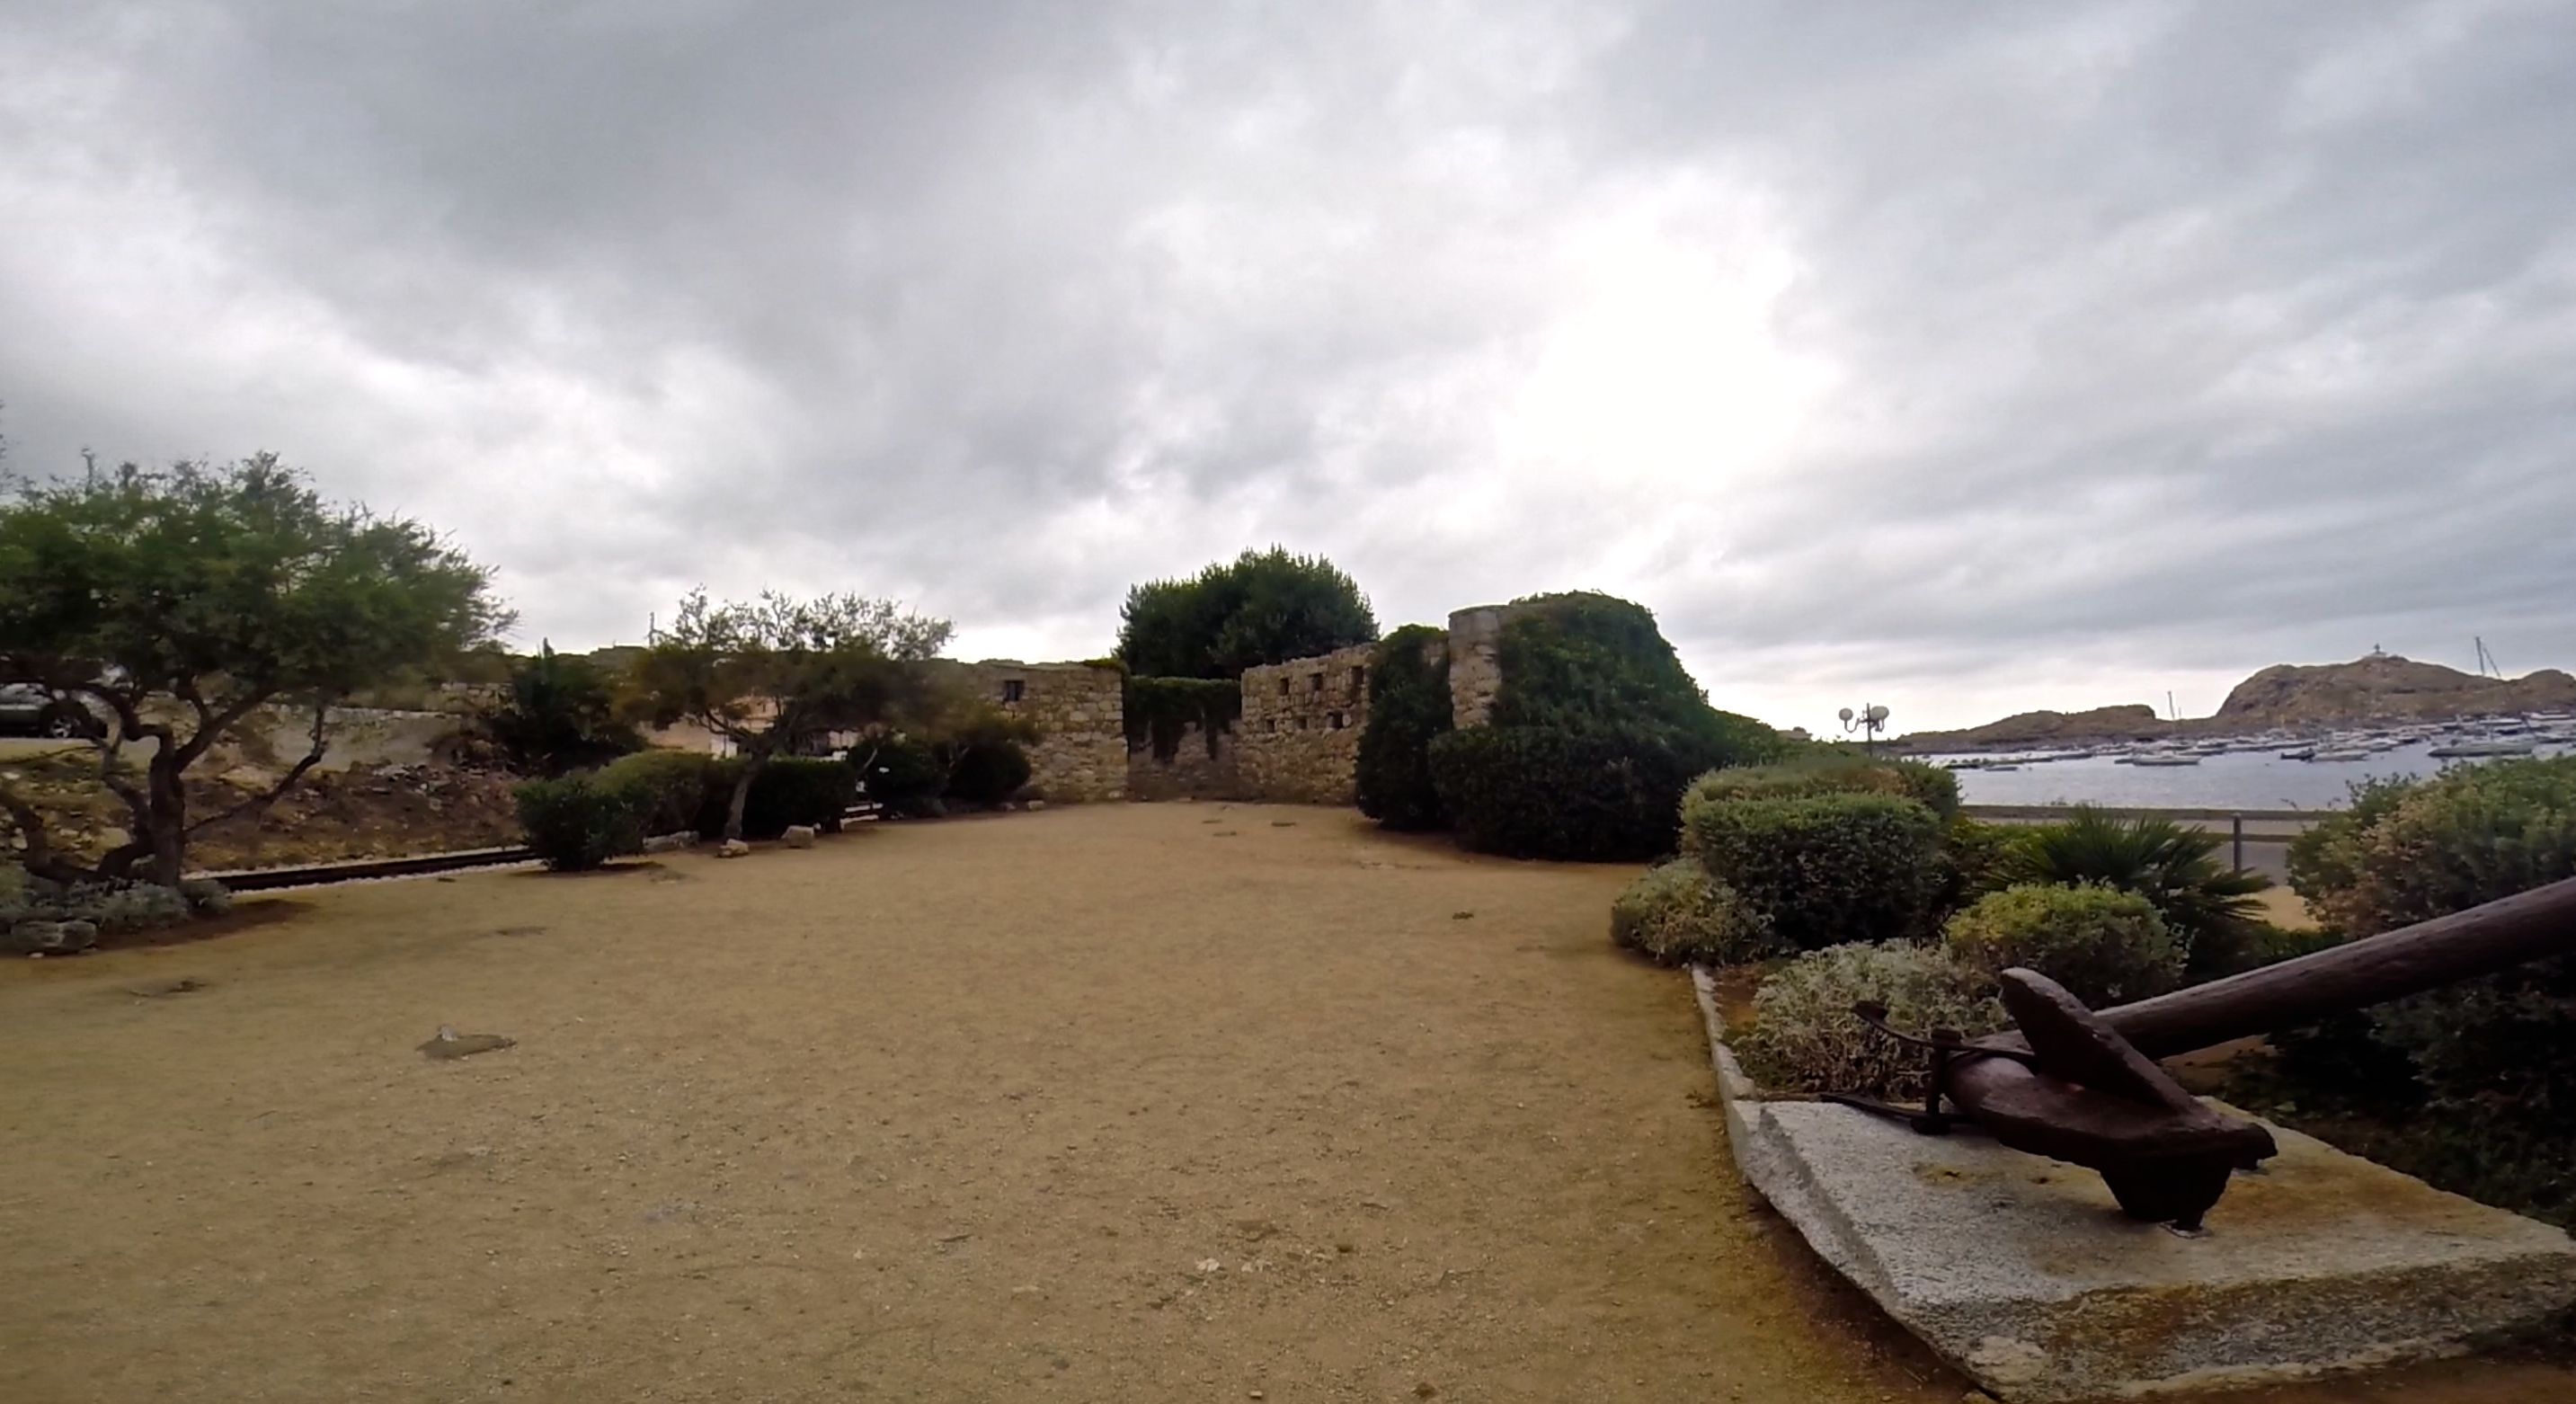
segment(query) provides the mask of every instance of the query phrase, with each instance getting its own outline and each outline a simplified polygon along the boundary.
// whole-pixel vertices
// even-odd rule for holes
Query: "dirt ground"
[[[61,1400],[1678,1400],[1776,1404],[1957,1404],[1966,1388],[1826,1273],[1733,1178],[1687,980],[1614,953],[1604,912],[1629,869],[1507,864],[1373,833],[1347,811],[1169,804],[882,827],[728,864],[696,856],[584,878],[506,873],[352,886],[244,904],[269,918],[212,942],[0,967],[0,1400]],[[2503,1404],[2576,1397],[2576,1375],[2507,1362],[2267,1397]],[[456,1061],[416,1051],[441,1023],[517,1044]]]

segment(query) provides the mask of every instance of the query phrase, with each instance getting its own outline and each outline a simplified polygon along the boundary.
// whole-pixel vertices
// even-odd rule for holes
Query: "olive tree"
[[[225,466],[185,461],[163,470],[129,465],[58,481],[0,483],[0,680],[32,682],[98,720],[86,739],[97,757],[99,779],[129,810],[128,839],[88,869],[51,850],[35,807],[0,786],[0,808],[13,820],[26,866],[62,878],[179,880],[190,835],[275,802],[327,754],[331,709],[356,691],[425,669],[491,639],[508,620],[490,592],[489,573],[424,524],[325,501],[300,474],[265,453]],[[183,777],[228,731],[270,702],[310,712],[310,749],[271,786],[211,815],[190,815]]]
[[[904,611],[891,601],[834,593],[807,600],[767,591],[751,602],[712,602],[702,588],[683,599],[669,626],[656,631],[634,667],[632,711],[660,727],[686,720],[730,741],[744,761],[729,800],[723,836],[738,840],[751,787],[768,760],[830,730],[855,730],[896,721],[930,704],[937,695],[925,665],[953,632],[950,623]]]

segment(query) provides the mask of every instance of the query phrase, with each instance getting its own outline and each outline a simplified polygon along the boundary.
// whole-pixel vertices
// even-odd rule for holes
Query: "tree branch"
[[[306,773],[323,759],[327,750],[326,725],[329,703],[316,702],[311,733],[312,747],[277,783],[264,793],[247,799],[219,813],[189,824],[183,832],[190,834],[249,812],[265,809],[296,784]]]
[[[30,873],[57,878],[47,825],[43,817],[33,806],[5,783],[0,783],[0,811],[5,811],[21,838],[21,863]]]

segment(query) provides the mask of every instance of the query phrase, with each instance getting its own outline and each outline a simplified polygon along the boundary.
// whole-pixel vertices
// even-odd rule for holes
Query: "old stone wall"
[[[1242,780],[1249,797],[1270,801],[1345,805],[1353,802],[1356,750],[1367,712],[1367,673],[1376,645],[1365,643],[1322,656],[1248,669],[1243,676],[1243,714],[1239,724]]]
[[[1115,668],[1082,663],[1024,663],[1008,660],[953,664],[973,692],[1008,714],[1031,720],[1042,734],[1029,748],[1033,789],[1051,802],[1115,800],[1124,797],[1127,775],[1127,750],[1124,735],[1121,675]]]
[[[1509,606],[1479,606],[1453,612],[1449,619],[1449,670],[1453,725],[1460,729],[1487,724],[1501,683],[1499,638]]]
[[[1126,797],[1132,800],[1160,801],[1186,799],[1250,799],[1242,776],[1240,739],[1230,727],[1219,728],[1212,748],[1202,727],[1195,723],[1185,725],[1171,757],[1157,757],[1148,738],[1131,743],[1126,754]]]

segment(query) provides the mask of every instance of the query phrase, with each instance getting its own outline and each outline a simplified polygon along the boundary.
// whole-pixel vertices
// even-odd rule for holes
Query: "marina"
[[[2366,780],[2428,777],[2451,765],[2522,756],[2560,756],[2576,753],[2576,715],[2536,715],[2449,724],[2408,723],[2301,733],[2277,731],[2239,737],[1921,756],[1956,772],[1964,802],[1977,805],[2101,804],[2110,806],[2263,810],[2344,808],[2353,784]]]

